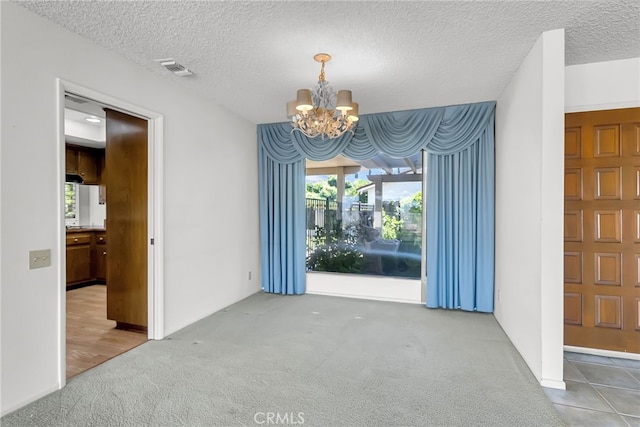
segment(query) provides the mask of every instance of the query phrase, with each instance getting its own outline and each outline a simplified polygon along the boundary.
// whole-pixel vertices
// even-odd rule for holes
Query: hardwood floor
[[[93,285],[85,287],[67,291],[66,322],[66,371],[67,379],[82,372],[98,365],[147,341],[147,333],[115,329],[116,322],[106,319],[106,285]]]

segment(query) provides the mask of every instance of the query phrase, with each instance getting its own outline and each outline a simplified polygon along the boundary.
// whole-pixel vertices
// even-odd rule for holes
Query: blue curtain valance
[[[433,154],[451,154],[464,150],[477,140],[493,114],[496,102],[481,103],[376,114],[362,115],[353,134],[349,133],[333,140],[307,137],[299,132],[291,132],[291,125],[287,123],[264,124],[258,126],[258,132],[260,145],[266,155],[279,164],[290,164],[306,159],[318,161],[328,160],[340,154],[355,160],[367,160],[381,153],[394,158],[408,157],[423,149]]]

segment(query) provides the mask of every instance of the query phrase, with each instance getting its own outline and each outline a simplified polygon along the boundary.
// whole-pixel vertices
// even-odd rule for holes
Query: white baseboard
[[[306,293],[309,294],[332,296],[342,297],[346,298],[363,299],[379,301],[396,302],[402,303],[417,304],[423,304],[419,301],[417,301],[408,299],[388,297],[382,297],[366,295],[356,295],[344,293],[329,292],[321,291],[311,291],[307,290]]]
[[[0,416],[4,416],[29,404],[43,397],[60,389],[62,387],[54,386],[56,387],[47,388],[42,392],[34,395],[17,403],[14,403],[7,407],[2,409]]]
[[[555,389],[566,390],[566,383],[563,381],[545,379],[541,379],[539,384],[543,387],[551,388]]]
[[[587,354],[601,356],[619,358],[635,360],[640,360],[640,354],[634,353],[622,352],[609,350],[588,348],[571,346],[565,345],[563,350],[578,353]]]

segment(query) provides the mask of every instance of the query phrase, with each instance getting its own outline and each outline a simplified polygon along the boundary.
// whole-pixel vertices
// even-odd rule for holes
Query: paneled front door
[[[640,353],[640,108],[566,114],[565,124],[565,143],[564,286],[565,345]]]

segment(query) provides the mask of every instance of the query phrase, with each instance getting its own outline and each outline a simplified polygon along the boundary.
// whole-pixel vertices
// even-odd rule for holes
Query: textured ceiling
[[[362,114],[456,104],[496,99],[542,32],[564,27],[566,31],[566,65],[640,57],[640,0],[614,1],[547,1],[463,2],[451,1],[395,2],[241,1],[49,1],[17,2],[26,8],[128,58],[155,73],[165,76],[169,84],[180,84],[256,123],[285,121],[285,102],[294,98],[296,89],[310,87],[316,82],[320,66],[311,59],[316,52],[328,52],[334,57],[326,69],[327,79],[335,89],[351,89]],[[152,60],[172,57],[197,74],[191,77],[176,77]]]

